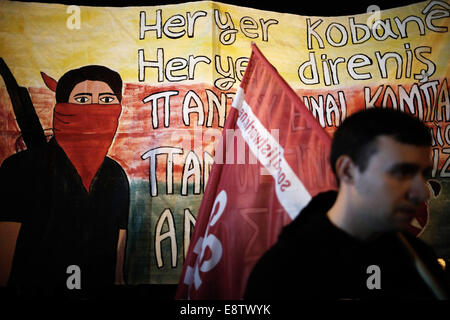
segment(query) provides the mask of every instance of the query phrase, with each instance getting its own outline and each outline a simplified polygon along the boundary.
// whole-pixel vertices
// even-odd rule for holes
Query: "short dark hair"
[[[423,122],[404,112],[393,109],[377,107],[357,112],[345,119],[335,132],[332,142],[330,156],[330,162],[333,171],[336,176],[336,161],[342,155],[348,155],[354,161],[358,168],[362,171],[366,169],[371,155],[376,152],[376,137],[384,135],[389,136],[402,143],[420,146],[430,146],[432,142],[430,129],[425,126]]]
[[[96,81],[101,81],[107,83],[113,91],[120,102],[122,98],[122,80],[120,74],[104,66],[96,65],[89,65],[80,68],[71,70],[65,73],[59,80],[57,86],[55,95],[57,103],[63,103],[68,102],[70,94],[75,86],[79,83],[87,80]]]

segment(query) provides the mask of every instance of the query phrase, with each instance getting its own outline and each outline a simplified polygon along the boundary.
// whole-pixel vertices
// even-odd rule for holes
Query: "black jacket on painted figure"
[[[43,147],[19,152],[4,160],[0,169],[0,199],[3,209],[0,215],[0,221],[12,221],[21,223],[21,228],[18,236],[13,263],[8,285],[17,295],[32,296],[55,296],[66,295],[85,296],[94,295],[105,290],[114,283],[119,229],[127,229],[129,205],[129,185],[127,176],[121,166],[111,158],[106,156],[91,184],[89,193],[84,189],[80,176],[54,138]],[[71,265],[78,265],[81,271],[81,290],[69,290],[65,284],[69,276],[66,269]]]

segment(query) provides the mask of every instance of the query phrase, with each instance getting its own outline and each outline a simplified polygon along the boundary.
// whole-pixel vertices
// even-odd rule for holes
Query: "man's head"
[[[353,114],[345,120],[335,133],[331,147],[330,160],[333,170],[340,184],[340,191],[345,192],[350,208],[358,213],[357,219],[361,218],[361,223],[372,225],[374,229],[381,231],[406,228],[421,204],[428,198],[428,189],[426,185],[426,180],[431,170],[431,135],[429,130],[422,122],[403,112],[390,109],[374,108]]]
[[[330,155],[330,161],[333,172],[336,174],[336,162],[340,155],[348,155],[362,171],[365,169],[371,156],[376,150],[376,138],[383,135],[392,137],[397,142],[419,146],[430,146],[432,138],[428,128],[419,120],[403,112],[391,109],[372,108],[364,111],[358,112],[348,117],[336,131],[334,135]]]

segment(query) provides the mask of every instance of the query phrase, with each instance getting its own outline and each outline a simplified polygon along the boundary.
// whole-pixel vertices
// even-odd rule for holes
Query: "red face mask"
[[[90,104],[56,103],[54,110],[53,124],[55,139],[62,148],[80,176],[85,189],[89,192],[91,183],[96,173],[103,162],[117,130],[119,117],[121,112],[121,104],[115,104],[110,105],[100,104]]]

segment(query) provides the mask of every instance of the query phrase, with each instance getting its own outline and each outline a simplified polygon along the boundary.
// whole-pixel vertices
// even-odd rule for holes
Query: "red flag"
[[[282,227],[291,222],[317,193],[336,188],[335,180],[328,163],[331,139],[306,108],[300,99],[262,54],[256,46],[252,43],[252,53],[243,79],[227,118],[220,145],[216,149],[215,160],[200,208],[181,276],[176,296],[177,299],[241,299],[245,290],[247,279],[256,262],[266,250],[274,244]]]

